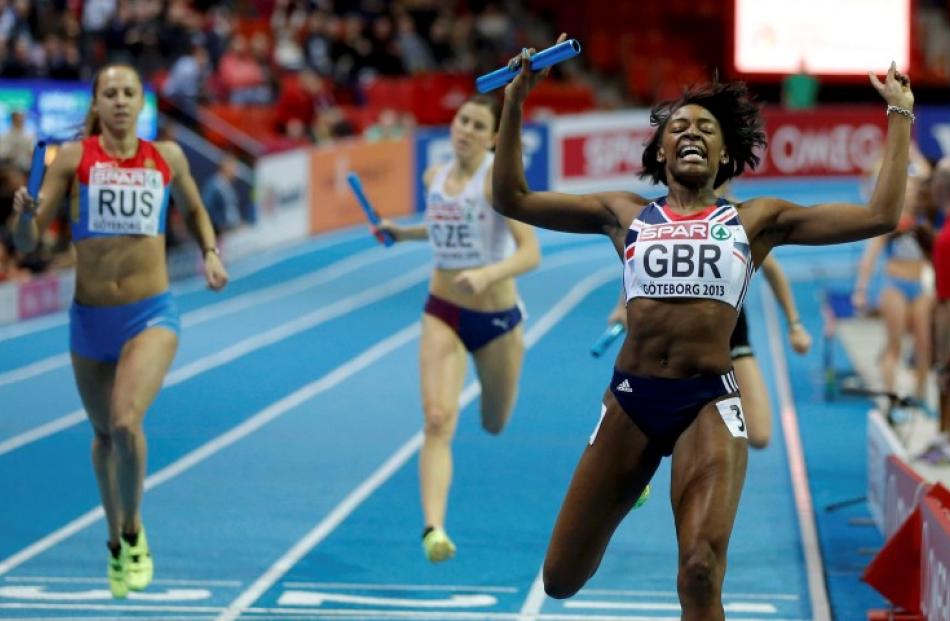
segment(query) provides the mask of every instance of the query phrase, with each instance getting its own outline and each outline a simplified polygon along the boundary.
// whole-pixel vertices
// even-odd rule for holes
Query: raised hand
[[[892,62],[883,82],[873,72],[868,74],[871,83],[888,105],[896,106],[910,111],[913,107],[914,101],[914,96],[910,86],[910,81],[907,76],[899,72],[895,62]]]
[[[531,56],[537,51],[533,48],[525,48],[519,55],[512,58],[508,63],[509,68],[514,69],[520,66],[521,70],[517,77],[505,87],[505,97],[519,103],[523,102],[536,84],[550,73],[550,67],[538,72],[531,71],[530,64]],[[561,43],[567,39],[567,34],[562,32],[555,43]]]
[[[27,188],[25,186],[18,189],[15,193],[13,199],[13,212],[20,216],[24,216],[28,218],[35,216],[38,205],[38,201],[29,195]]]

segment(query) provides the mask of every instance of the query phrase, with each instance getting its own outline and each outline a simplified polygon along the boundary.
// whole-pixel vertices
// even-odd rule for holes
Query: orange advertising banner
[[[343,227],[366,223],[363,213],[346,181],[348,172],[358,173],[366,194],[373,207],[384,217],[393,217],[411,214],[413,207],[413,186],[414,162],[411,142],[407,137],[399,140],[371,143],[355,142],[338,144],[326,149],[315,149],[312,153],[310,164],[310,233],[314,234]]]

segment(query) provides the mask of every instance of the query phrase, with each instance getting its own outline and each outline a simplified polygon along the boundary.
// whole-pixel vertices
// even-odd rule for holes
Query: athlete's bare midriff
[[[735,307],[713,300],[670,299],[660,300],[636,297],[627,304],[627,316],[630,329],[616,361],[617,369],[635,375],[669,378],[684,378],[698,375],[723,374],[732,367],[729,342],[738,317]]]
[[[885,265],[884,270],[887,275],[904,280],[919,280],[922,274],[926,262],[917,260],[897,259],[889,259]]]
[[[430,293],[463,308],[486,312],[506,310],[515,306],[519,302],[514,278],[507,278],[491,285],[478,295],[467,294],[459,290],[454,283],[457,276],[467,270],[459,269],[455,270],[441,269],[435,269],[432,276],[429,289]]]
[[[156,295],[169,288],[165,258],[165,236],[120,236],[88,239],[76,243],[77,258],[75,299],[79,303],[92,306],[110,306],[130,303]]]

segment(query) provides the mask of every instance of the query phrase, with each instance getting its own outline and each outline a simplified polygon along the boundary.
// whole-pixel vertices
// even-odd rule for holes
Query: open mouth
[[[706,153],[699,145],[689,144],[680,147],[677,152],[678,158],[685,162],[694,162],[701,163],[706,161]]]

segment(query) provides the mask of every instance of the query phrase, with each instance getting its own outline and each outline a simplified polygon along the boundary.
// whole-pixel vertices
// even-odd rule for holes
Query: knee
[[[129,447],[137,436],[142,433],[141,418],[131,413],[117,413],[110,422],[110,428],[109,433],[111,442],[115,443],[118,448],[123,449]]]
[[[94,451],[102,451],[107,452],[112,449],[112,438],[109,431],[100,429],[95,426],[92,446]]]
[[[424,408],[424,431],[427,438],[441,438],[448,439],[451,435],[452,424],[457,413],[454,411],[435,404],[426,404]]]
[[[543,580],[544,590],[547,596],[556,599],[566,599],[571,597],[577,593],[583,586],[583,582],[579,582],[573,577],[565,572],[561,572],[548,567],[546,563],[543,572]]]
[[[748,443],[750,448],[757,449],[764,449],[770,444],[770,434],[764,433],[757,433],[750,428],[748,432]]]
[[[497,435],[501,434],[505,427],[509,417],[508,412],[499,412],[483,410],[481,414],[481,423],[484,430],[491,435]]]
[[[682,599],[691,603],[701,605],[708,605],[718,598],[720,569],[720,562],[711,545],[706,541],[689,550],[681,556],[677,585]]]

